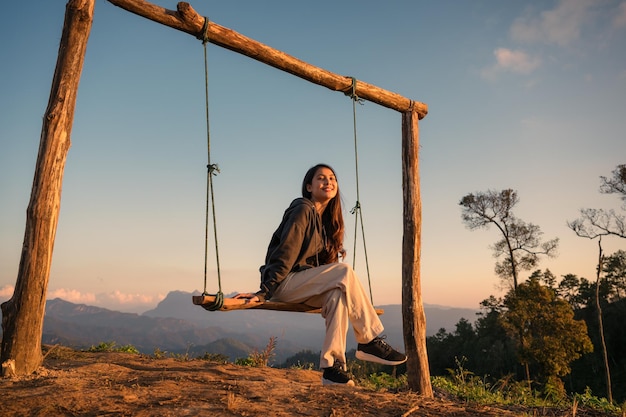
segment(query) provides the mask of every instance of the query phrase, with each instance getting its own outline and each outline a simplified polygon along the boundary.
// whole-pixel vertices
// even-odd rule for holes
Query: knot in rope
[[[209,176],[210,175],[217,175],[217,173],[220,173],[220,170],[217,164],[208,164],[207,167]]]
[[[200,39],[205,45],[209,40],[208,35],[209,19],[206,17],[204,17],[204,21],[203,26],[200,33],[197,34],[196,37],[199,41]]]
[[[354,214],[361,209],[361,205],[359,201],[358,202],[357,200],[355,205],[350,211],[351,214]]]

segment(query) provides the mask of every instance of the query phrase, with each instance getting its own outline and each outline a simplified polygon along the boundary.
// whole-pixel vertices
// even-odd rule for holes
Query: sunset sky
[[[314,2],[233,0],[225,2],[191,1],[193,8],[214,22],[329,71],[356,78],[429,105],[429,113],[420,123],[420,168],[423,211],[422,248],[422,294],[425,303],[475,308],[490,295],[502,295],[490,246],[501,238],[496,229],[469,231],[462,223],[459,202],[466,193],[513,188],[522,200],[513,212],[522,220],[540,226],[546,240],[560,238],[559,257],[543,260],[538,268],[551,270],[557,277],[570,273],[594,280],[598,242],[577,237],[566,225],[585,207],[621,210],[618,196],[599,194],[600,176],[610,176],[617,165],[626,163],[626,0],[524,1],[318,1]],[[207,154],[202,43],[191,36],[132,14],[102,0],[98,0],[81,80],[65,176],[48,297],[138,313],[154,307],[170,290],[203,291],[205,190]],[[352,261],[354,218],[350,211],[356,202],[352,104],[349,98],[214,45],[208,45],[211,158],[222,170],[214,179],[223,292],[255,291],[269,238],[292,199],[299,196],[301,179],[309,167],[321,161],[335,167],[342,192],[347,228],[345,245]],[[0,38],[0,301],[10,298],[15,286],[44,112],[47,104],[62,31],[66,0],[6,3]],[[401,168],[401,115],[368,101],[357,109],[360,197],[375,304],[401,303],[402,195]],[[362,243],[358,241],[356,270],[367,286]],[[624,239],[603,239],[606,254],[626,247]],[[214,256],[210,253],[209,293],[217,290]],[[177,2],[160,0],[153,3],[174,10]]]

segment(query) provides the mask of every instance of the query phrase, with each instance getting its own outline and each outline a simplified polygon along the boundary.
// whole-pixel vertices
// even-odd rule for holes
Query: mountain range
[[[210,312],[191,303],[192,295],[200,295],[196,292],[172,291],[153,309],[140,314],[120,312],[98,307],[71,303],[58,298],[47,301],[46,305],[42,340],[44,344],[58,344],[84,350],[102,343],[115,342],[116,346],[132,345],[142,353],[151,354],[156,351],[197,356],[207,353],[227,355],[232,362],[238,358],[244,358],[254,351],[262,351],[272,337],[276,339],[275,360],[278,364],[298,352],[306,350],[319,352],[324,334],[324,320],[319,314],[284,312],[264,310],[252,310],[221,312]],[[478,311],[471,309],[424,305],[427,322],[427,335],[434,335],[441,327],[451,332],[462,317],[473,323]],[[384,309],[383,322],[388,343],[400,349],[403,345],[401,305],[376,306]],[[348,349],[356,348],[356,343],[350,331],[348,337]]]

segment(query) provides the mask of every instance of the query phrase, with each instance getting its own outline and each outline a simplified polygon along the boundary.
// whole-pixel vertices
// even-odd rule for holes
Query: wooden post
[[[65,19],[49,101],[44,118],[31,196],[28,208],[23,246],[15,290],[11,299],[1,305],[3,335],[0,359],[4,373],[18,375],[30,374],[42,364],[41,340],[47,288],[60,207],[62,183],[66,158],[70,145],[70,137],[78,87],[88,39],[92,25],[95,0],[70,0],[66,7]]]
[[[408,384],[410,389],[428,397],[433,397],[426,346],[426,320],[421,295],[420,259],[421,251],[421,203],[419,173],[419,141],[418,114],[414,109],[402,113],[402,167],[403,189],[403,213],[404,219],[402,259],[402,302],[403,332],[406,350],[408,355],[407,368]]]

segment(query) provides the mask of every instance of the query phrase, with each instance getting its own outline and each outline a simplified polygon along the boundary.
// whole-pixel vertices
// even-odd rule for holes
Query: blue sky
[[[326,70],[356,78],[429,105],[429,115],[420,122],[420,167],[423,209],[422,288],[425,303],[475,308],[491,294],[501,295],[489,246],[500,238],[496,230],[468,231],[461,221],[459,201],[467,193],[508,188],[518,190],[521,201],[514,213],[523,220],[539,225],[546,239],[560,238],[559,257],[541,262],[558,277],[571,273],[594,280],[598,243],[577,237],[565,224],[578,216],[580,207],[620,209],[618,197],[598,193],[600,175],[609,176],[616,165],[626,163],[626,2],[617,0],[504,2],[498,1],[321,1],[314,2],[233,0],[226,2],[191,2],[193,8],[213,21]],[[63,186],[62,204],[47,296],[128,311],[149,310],[171,290],[203,290],[204,212],[207,149],[204,113],[204,76],[202,44],[194,38],[98,0],[85,60]],[[352,253],[354,217],[348,212],[356,200],[351,100],[342,95],[213,45],[208,45],[212,159],[221,169],[215,184],[223,291],[256,291],[266,246],[286,206],[297,196],[305,170],[319,161],[331,164],[337,172],[342,189],[347,227],[346,246]],[[0,28],[0,92],[0,299],[10,298],[16,278],[43,117],[46,108],[61,35],[66,1],[49,0],[36,2],[11,2],[5,7],[6,21]],[[372,103],[357,107],[361,201],[375,304],[401,303],[402,191],[401,187],[400,114]],[[626,247],[624,240],[604,239],[607,254]],[[366,282],[362,245],[358,241],[357,271]],[[217,286],[212,259],[208,291],[215,292]],[[158,5],[175,10],[175,1],[157,1]]]

